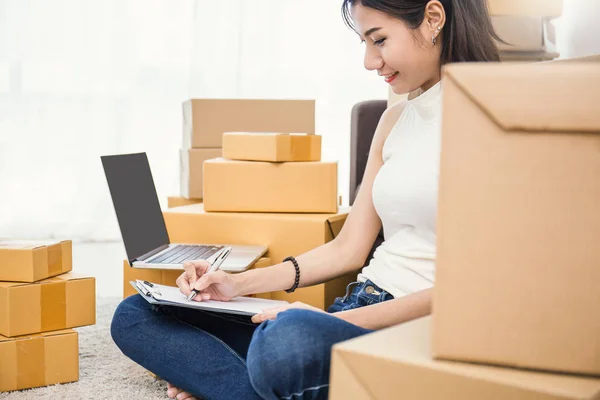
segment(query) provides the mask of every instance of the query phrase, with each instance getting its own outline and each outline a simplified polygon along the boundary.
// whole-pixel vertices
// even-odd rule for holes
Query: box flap
[[[72,329],[66,329],[64,330],[59,330],[47,332],[32,334],[25,335],[12,337],[6,337],[0,334],[0,342],[14,341],[21,340],[27,340],[38,337],[47,337],[65,335],[78,333]]]
[[[600,132],[600,113],[597,108],[600,101],[600,68],[595,63],[541,64],[511,64],[489,63],[482,64],[471,63],[450,65],[444,68],[444,76],[452,81],[495,122],[504,129],[510,131],[549,132]]]
[[[1,283],[0,281],[0,288],[8,288],[20,286],[35,284],[36,283],[17,282],[6,282],[2,281]]]

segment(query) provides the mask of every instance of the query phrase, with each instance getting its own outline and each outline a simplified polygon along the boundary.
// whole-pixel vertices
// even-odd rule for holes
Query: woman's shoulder
[[[406,99],[404,99],[396,102],[387,108],[382,115],[379,124],[379,128],[377,133],[380,137],[379,140],[384,141],[397,123],[405,108],[408,103]]]

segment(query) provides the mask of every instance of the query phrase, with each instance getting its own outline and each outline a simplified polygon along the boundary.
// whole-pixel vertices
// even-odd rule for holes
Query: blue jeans
[[[293,309],[280,313],[275,320],[256,325],[247,317],[175,307],[150,305],[139,294],[123,300],[115,312],[111,327],[112,338],[123,353],[134,361],[172,384],[200,398],[209,400],[228,399],[326,399],[328,394],[331,350],[333,344],[373,332],[344,321],[329,314],[300,309]],[[350,284],[344,297],[337,298],[327,312],[332,313],[364,306],[392,299],[391,295],[368,281]]]

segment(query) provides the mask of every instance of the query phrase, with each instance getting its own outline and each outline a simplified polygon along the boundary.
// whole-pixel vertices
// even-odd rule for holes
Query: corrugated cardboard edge
[[[331,371],[330,385],[331,384],[329,395],[330,400],[345,400],[349,399],[356,400],[378,400],[368,390],[360,379],[353,370],[351,365],[346,359],[343,352],[337,350],[335,345],[332,352]]]
[[[190,162],[189,150],[180,149],[179,160],[179,167],[180,175],[179,173],[180,192],[180,196],[184,198],[189,198],[190,196],[189,190],[190,174],[189,168]]]
[[[527,65],[491,63],[484,64],[466,63],[446,66],[443,73],[445,78],[453,83],[488,116],[501,128],[508,131],[544,132],[600,132],[600,115],[597,111],[597,101],[573,101],[573,96],[580,96],[584,93],[593,93],[597,96],[600,91],[600,67],[586,63],[558,64],[551,67],[547,64],[531,64]],[[566,111],[558,116],[548,111],[548,103],[540,104],[533,99],[527,103],[530,111],[525,115],[515,97],[528,95],[538,97],[540,87],[544,87],[545,94],[556,108]],[[566,122],[559,120],[563,115]]]
[[[192,108],[192,100],[190,99],[183,102],[182,105],[182,119],[183,123],[182,126],[183,130],[182,139],[182,149],[188,149],[192,148],[193,134]]]

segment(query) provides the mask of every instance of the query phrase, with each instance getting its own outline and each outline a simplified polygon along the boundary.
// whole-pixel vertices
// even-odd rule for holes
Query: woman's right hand
[[[228,301],[237,296],[238,290],[236,282],[232,275],[221,271],[206,273],[211,265],[206,261],[203,260],[199,261],[192,261],[184,263],[184,273],[180,275],[176,282],[181,291],[187,298],[193,289],[200,291],[199,295],[195,296],[194,301],[200,301],[213,300]]]

